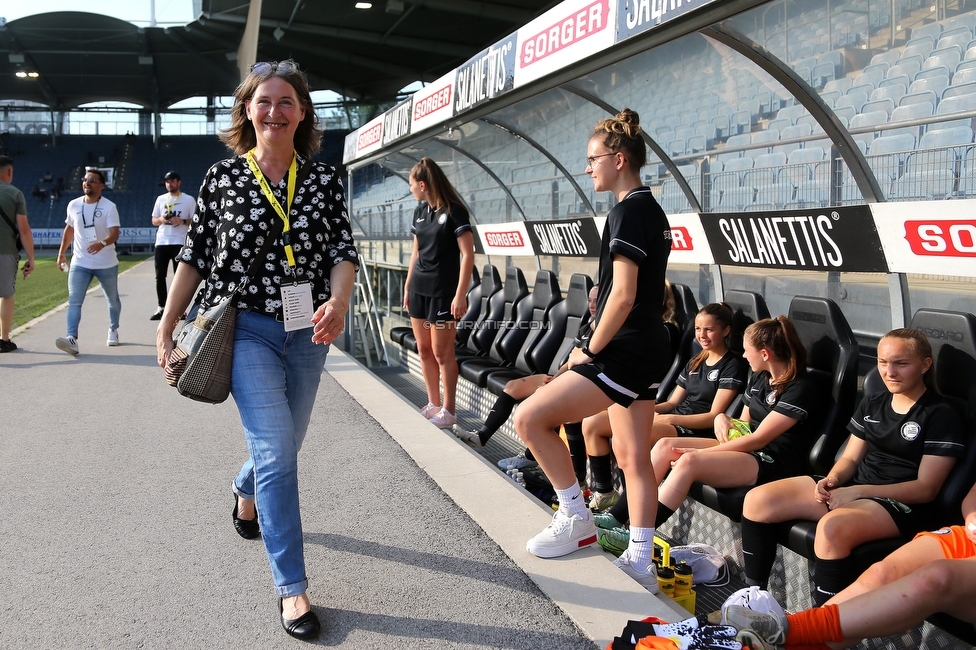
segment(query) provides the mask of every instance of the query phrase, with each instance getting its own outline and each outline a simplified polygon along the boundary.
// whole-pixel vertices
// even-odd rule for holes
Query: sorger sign
[[[518,57],[514,84],[518,86],[548,74],[612,45],[615,37],[616,1],[604,0],[567,0],[521,28],[517,33]]]
[[[485,254],[490,255],[523,256],[535,255],[535,251],[528,236],[524,221],[498,224],[480,224],[475,227],[476,232]]]
[[[360,128],[356,133],[356,155],[358,157],[380,148],[382,143],[384,117],[381,115]]]
[[[456,72],[452,71],[414,94],[411,132],[415,133],[421,130],[440,123],[453,116],[453,109],[452,105],[455,76]]]
[[[914,220],[905,222],[905,237],[909,244],[913,253],[917,255],[931,255],[949,257],[976,257],[976,220],[969,220],[934,221]]]
[[[916,202],[907,203],[891,202],[872,204],[871,209],[880,235],[891,272],[947,275],[971,277],[976,276],[976,219],[972,218],[976,210],[976,200],[955,200],[950,201]]]
[[[669,262],[677,264],[713,264],[714,260],[699,216],[695,213],[684,213],[680,214],[668,215],[668,220],[670,224],[672,245]]]

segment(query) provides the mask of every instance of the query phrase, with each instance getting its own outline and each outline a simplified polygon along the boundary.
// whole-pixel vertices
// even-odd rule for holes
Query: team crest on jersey
[[[707,374],[707,380],[713,382],[717,380],[719,375],[719,371],[718,369],[714,369]]]
[[[768,394],[765,400],[768,406],[772,406],[776,403],[777,397],[777,392],[773,391]]]
[[[438,224],[442,225],[446,223],[447,219],[447,214],[445,213],[441,213],[438,218]]]
[[[951,533],[952,532],[950,528],[946,527],[932,532],[931,534],[943,535],[947,535]]]
[[[920,425],[914,421],[908,421],[901,427],[901,436],[907,441],[914,441],[918,436],[920,432]]]

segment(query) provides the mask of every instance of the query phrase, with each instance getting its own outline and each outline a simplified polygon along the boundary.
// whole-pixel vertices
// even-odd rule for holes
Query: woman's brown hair
[[[418,182],[422,182],[426,184],[429,198],[427,202],[433,208],[442,209],[451,214],[451,204],[463,205],[461,198],[448,180],[446,176],[434,160],[428,157],[424,157],[411,170],[410,177]]]
[[[673,287],[671,283],[667,278],[664,281],[665,286],[662,317],[665,323],[670,323],[676,327],[678,326],[676,318],[676,301],[674,295]]]
[[[917,329],[909,328],[898,328],[887,333],[881,338],[896,338],[905,341],[916,355],[923,360],[927,358],[932,360],[933,354],[931,344],[923,332]],[[937,394],[941,394],[936,383],[934,367],[934,361],[923,375],[923,382],[928,390],[932,390]]]
[[[806,372],[806,351],[800,339],[792,322],[785,316],[781,315],[774,319],[764,319],[747,326],[743,337],[756,349],[765,349],[779,360],[787,364],[787,371],[776,380],[771,382],[772,388],[778,388],[789,383]]]
[[[295,90],[305,114],[294,135],[294,149],[305,157],[312,157],[319,151],[322,137],[322,133],[310,94],[309,86],[305,75],[293,60],[289,59],[281,62],[273,62],[261,75],[251,71],[234,92],[235,103],[231,111],[231,125],[219,133],[219,139],[238,155],[245,154],[256,146],[256,136],[253,125],[247,117],[246,104],[253,96],[258,86],[265,81],[273,77],[278,77],[289,83]],[[284,67],[290,72],[283,73],[280,68],[285,64],[291,64]]]
[[[725,302],[719,303],[711,303],[702,308],[697,315],[700,316],[708,316],[713,318],[720,323],[723,328],[727,327],[731,328],[733,324],[734,312],[732,308]],[[707,359],[709,352],[703,349],[698,355],[692,359],[689,365],[692,372],[696,371],[701,364]],[[726,346],[729,344],[726,339]]]
[[[603,120],[597,124],[591,137],[597,139],[611,152],[624,152],[632,168],[638,170],[646,164],[646,145],[640,134],[642,130],[637,113],[628,108],[624,108],[615,117]]]

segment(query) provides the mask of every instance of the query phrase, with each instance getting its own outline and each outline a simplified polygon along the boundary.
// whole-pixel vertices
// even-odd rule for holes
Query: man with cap
[[[160,320],[167,298],[167,286],[166,281],[168,266],[172,265],[175,274],[177,266],[177,256],[185,241],[189,225],[196,211],[196,200],[191,196],[182,194],[180,190],[181,182],[180,175],[174,171],[168,171],[163,178],[167,191],[156,199],[152,214],[152,224],[158,227],[155,244],[155,272],[158,307],[149,320]]]

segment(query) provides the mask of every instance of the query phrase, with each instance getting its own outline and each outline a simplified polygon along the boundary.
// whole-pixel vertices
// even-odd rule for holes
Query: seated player
[[[854,583],[831,598],[824,606],[781,617],[762,614],[740,607],[730,607],[727,615],[730,623],[741,629],[753,629],[772,644],[784,644],[787,649],[822,650],[853,647],[863,639],[898,634],[917,625],[934,613],[945,613],[967,622],[976,623],[976,484],[962,501],[962,512],[965,523],[919,534],[911,541],[865,571]]]
[[[774,319],[765,319],[749,325],[744,334],[744,355],[754,373],[743,395],[745,405],[741,419],[749,424],[750,434],[730,439],[733,422],[724,412],[715,418],[714,438],[661,439],[653,446],[652,463],[657,477],[672,469],[660,487],[656,526],[667,520],[686,498],[693,482],[700,481],[719,488],[747,487],[801,474],[814,431],[810,416],[817,408],[816,390],[806,377],[806,352],[791,321],[785,315]]]
[[[695,318],[695,336],[703,350],[687,363],[678,378],[676,387],[667,401],[656,405],[656,415],[651,433],[652,444],[665,437],[694,437],[714,439],[713,422],[718,415],[725,412],[745,387],[747,365],[743,359],[728,348],[727,339],[732,330],[733,310],[726,303],[712,303],[702,308]],[[584,420],[583,431],[590,463],[593,495],[589,507],[598,510],[610,509],[594,518],[597,526],[606,531],[600,533],[600,544],[612,552],[626,548],[630,534],[622,526],[629,518],[625,491],[615,503],[610,464],[609,421],[604,413]]]
[[[931,345],[921,331],[907,328],[890,331],[879,341],[877,368],[888,390],[864,397],[847,427],[851,434],[844,452],[825,477],[800,476],[776,481],[749,491],[743,505],[742,538],[746,577],[750,583],[765,586],[775,557],[779,523],[800,519],[817,521],[813,601],[820,605],[851,582],[850,554],[855,547],[868,541],[910,535],[939,526],[946,514],[926,505],[935,499],[957,458],[964,454],[966,435],[963,423],[955,409],[939,396],[935,383]]]

